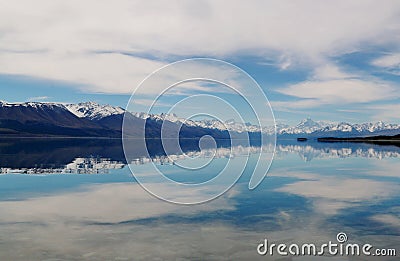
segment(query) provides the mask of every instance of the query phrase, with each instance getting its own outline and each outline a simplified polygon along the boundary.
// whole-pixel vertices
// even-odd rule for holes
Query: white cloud
[[[237,225],[232,221],[219,218],[204,221],[202,217],[210,212],[220,216],[225,210],[227,215],[232,215],[232,203],[221,198],[207,204],[189,207],[168,204],[152,197],[142,189],[142,193],[134,187],[118,184],[108,184],[104,185],[96,185],[93,190],[81,193],[64,193],[14,202],[10,204],[1,204],[5,215],[1,215],[0,219],[3,224],[0,228],[2,242],[0,255],[3,260],[49,260],[56,257],[60,259],[77,260],[152,260],[161,257],[168,260],[185,259],[211,259],[218,257],[223,260],[256,260],[260,257],[253,248],[266,237],[264,229],[250,229],[246,226]],[[252,216],[258,224],[268,228],[268,238],[278,242],[314,242],[318,244],[332,239],[334,235],[326,226],[316,226],[317,222],[326,222],[315,215],[310,216],[308,212],[279,210]],[[340,227],[336,224],[332,230],[337,232]]]
[[[312,1],[286,1],[272,2],[258,1],[252,4],[238,1],[227,6],[225,1],[170,1],[167,5],[161,1],[115,1],[111,4],[106,2],[92,1],[70,1],[44,0],[33,3],[25,1],[24,5],[19,3],[2,5],[2,15],[5,28],[10,28],[4,40],[16,40],[13,49],[27,45],[41,49],[46,45],[51,48],[55,45],[70,49],[81,48],[120,48],[132,50],[153,50],[165,53],[190,54],[196,53],[215,54],[224,54],[234,51],[252,48],[269,48],[281,50],[298,51],[310,53],[331,51],[332,47],[344,47],[348,44],[355,43],[365,40],[372,40],[383,33],[396,29],[397,13],[400,7],[397,1],[386,2],[384,6],[378,1],[319,3]],[[230,15],[221,15],[223,11]],[[28,43],[28,39],[33,41]]]
[[[277,189],[276,191],[299,195],[310,199],[315,209],[318,213],[323,213],[326,215],[334,215],[347,208],[358,205],[363,202],[370,201],[380,201],[391,197],[397,190],[398,187],[388,182],[375,181],[367,179],[346,179],[338,181],[336,178],[321,177],[314,180],[309,180],[299,181],[292,184],[289,184]]]
[[[374,112],[373,116],[372,117],[373,119],[379,121],[379,120],[388,122],[395,121],[400,121],[400,113],[399,115],[400,108],[400,104],[396,103],[397,104],[390,104],[372,105],[367,107],[366,110]]]
[[[312,75],[308,80],[285,87],[277,90],[277,92],[298,98],[298,100],[286,102],[278,102],[272,103],[280,110],[285,110],[312,108],[324,105],[335,104],[343,104],[364,103],[389,99],[394,99],[399,97],[396,87],[393,83],[388,82],[360,73],[356,73],[344,72],[341,68],[334,64],[327,62],[321,66],[316,67]]]
[[[52,97],[46,96],[40,96],[36,97],[32,97],[27,100],[29,101],[42,101],[50,99]]]
[[[137,184],[114,183],[110,184],[94,185],[90,187],[85,187],[84,191],[75,191],[67,193],[33,198],[21,201],[0,201],[1,209],[7,209],[7,215],[2,215],[1,222],[41,222],[45,216],[48,222],[62,217],[66,220],[72,221],[105,222],[111,222],[115,223],[126,221],[126,219],[135,220],[180,212],[188,214],[203,211],[208,211],[226,209],[234,209],[228,203],[230,197],[234,191],[209,204],[197,205],[190,208],[185,208],[176,204],[169,204],[164,201],[154,198]],[[173,194],[179,196],[196,199],[204,196],[202,191],[190,189]],[[169,189],[167,186],[159,185],[159,190]],[[145,204],[145,208],[137,206]]]
[[[375,221],[377,221],[390,226],[396,229],[396,230],[400,230],[400,219],[397,215],[387,214],[380,214],[373,216],[371,219]]]
[[[320,105],[320,101],[313,99],[302,99],[304,100],[290,101],[275,101],[271,102],[272,109],[278,111],[284,112],[297,113],[303,115],[307,114],[306,110],[304,109],[312,108],[316,107]]]
[[[314,108],[322,108],[330,105],[336,108],[332,115],[336,117],[338,112],[341,113],[341,120],[347,119],[353,121],[359,121],[358,118],[349,117],[349,113],[354,113],[368,115],[370,120],[391,122],[400,120],[399,112],[400,106],[396,102],[400,97],[398,90],[399,86],[396,83],[383,80],[369,75],[364,72],[356,71],[345,71],[338,66],[326,60],[326,63],[316,67],[310,77],[305,81],[287,86],[276,90],[278,92],[287,95],[292,96],[292,100],[286,101],[275,101],[271,102],[272,108],[278,111],[301,114],[319,114]],[[331,112],[324,111],[325,116]],[[386,104],[380,104],[384,101]]]
[[[314,81],[308,81],[292,85],[278,91],[284,94],[306,99],[316,99],[308,105],[314,105],[314,106],[326,104],[347,103],[361,103],[387,99],[396,97],[395,88],[388,83],[376,81],[377,82],[373,82],[357,79],[340,79],[342,80]]]
[[[361,202],[365,200],[370,200],[376,198],[386,198],[392,195],[397,189],[397,187],[389,183],[364,179],[346,179],[339,182],[333,182],[333,179],[327,178],[326,179],[301,181],[287,185],[281,188],[277,189],[277,191],[291,193],[312,198],[323,198],[348,202]]]
[[[126,56],[115,53],[94,53],[98,51],[118,51],[165,57],[177,55],[214,56],[222,57],[244,51],[262,56],[274,53],[282,70],[297,63],[293,59],[299,59],[308,63],[319,63],[329,56],[357,49],[362,42],[374,45],[395,44],[400,42],[399,1],[351,1],[320,2],[310,1],[258,1],[251,3],[240,1],[227,5],[225,1],[139,1],[123,0],[110,2],[89,0],[83,1],[46,0],[13,2],[0,0],[0,73],[20,74],[72,82],[79,84],[85,91],[120,92],[126,93],[139,83],[144,77],[164,63],[149,59]]]
[[[400,75],[400,53],[391,53],[393,54],[388,54],[374,60],[373,60],[371,64],[378,67],[381,67],[385,69],[389,72],[398,75]]]
[[[313,78],[315,80],[319,80],[324,81],[328,80],[349,79],[354,78],[357,76],[354,74],[352,74],[348,72],[345,72],[337,66],[328,62],[327,62],[315,68]]]
[[[376,66],[383,67],[400,67],[400,53],[395,53],[393,54],[389,54],[381,57],[372,61],[372,64]]]
[[[50,51],[45,53],[12,53],[6,52],[0,53],[0,72],[8,74],[18,74],[63,81],[71,82],[86,90],[94,92],[128,93],[132,91],[136,88],[139,79],[144,79],[148,74],[164,65],[163,63],[135,57],[128,56],[116,53],[105,53],[101,54],[87,53],[79,53],[57,52]]]
[[[279,58],[278,65],[281,70],[285,70],[288,69],[291,65],[292,67],[292,59],[291,57],[286,55],[283,55]]]
[[[139,83],[152,73],[157,70],[166,65],[166,63],[143,58],[129,56],[119,53],[92,53],[84,52],[76,53],[60,52],[56,51],[52,52],[44,52],[20,53],[0,52],[0,72],[8,74],[17,74],[69,82],[76,85],[76,87],[90,92],[107,93],[131,93],[138,87]],[[172,84],[185,79],[200,77],[215,79],[232,85],[240,89],[242,85],[238,84],[242,77],[238,74],[238,70],[234,70],[230,67],[205,61],[203,62],[180,65],[159,71],[156,76],[146,81],[146,86],[137,90],[137,93],[144,94],[158,94],[163,90]],[[215,88],[211,88],[201,81],[194,81],[181,84],[169,92],[181,94],[196,90],[209,91],[215,91]],[[228,92],[227,89],[219,88],[219,92]]]

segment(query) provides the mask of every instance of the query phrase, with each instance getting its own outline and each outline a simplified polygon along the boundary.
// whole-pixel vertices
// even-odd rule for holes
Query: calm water
[[[335,241],[337,232],[346,232],[350,242],[363,244],[368,243],[380,248],[400,248],[400,147],[337,143],[330,144],[287,142],[278,143],[275,157],[267,178],[253,191],[247,189],[255,157],[250,156],[250,165],[235,186],[222,196],[208,203],[194,206],[184,206],[168,203],[155,198],[142,189],[133,178],[125,161],[120,142],[113,140],[0,140],[0,260],[240,260],[265,260],[279,258],[258,255],[255,247],[265,239],[279,243],[312,243]],[[149,169],[152,161],[165,171],[169,177],[178,181],[203,181],[216,175],[209,169],[200,175],[188,177],[159,152],[155,148],[152,159],[143,158],[139,153],[135,168],[142,171]],[[227,160],[238,161],[241,153],[239,148],[235,148],[235,157],[229,157],[229,148],[220,148],[211,168],[217,173]],[[208,154],[195,154],[198,161],[204,161]],[[188,191],[187,196],[197,197],[201,191]],[[312,260],[309,256],[292,260]],[[393,256],[378,260],[396,260]],[[344,257],[336,258],[340,260],[357,259]],[[366,260],[364,256],[356,260]]]

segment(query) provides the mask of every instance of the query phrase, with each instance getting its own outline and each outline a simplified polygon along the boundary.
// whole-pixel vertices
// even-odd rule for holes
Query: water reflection
[[[84,158],[78,157],[80,158],[75,158],[72,162],[67,164],[63,167],[55,168],[45,168],[41,167],[27,168],[19,168],[17,169],[4,167],[0,168],[0,174],[108,174],[110,169],[120,169],[127,165],[119,161],[114,161],[110,159],[95,157],[90,157]]]
[[[112,169],[119,169],[125,167],[127,163],[120,140],[116,139],[0,139],[0,174],[10,174],[15,173],[24,174],[107,174]],[[305,161],[309,161],[319,158],[336,158],[361,157],[382,159],[387,158],[399,158],[400,150],[399,146],[384,146],[360,143],[320,143],[316,142],[302,143],[294,141],[283,141],[277,143],[275,157],[284,157],[289,154],[296,154]],[[151,162],[158,164],[173,164],[177,161],[195,157],[206,158],[212,157],[219,158],[234,157],[244,155],[248,152],[252,154],[260,151],[259,146],[250,147],[237,146],[231,149],[229,142],[225,140],[219,144],[217,150],[199,149],[197,140],[186,140],[183,146],[183,153],[166,156],[159,142],[149,140],[147,143],[149,151],[143,151],[143,147],[131,146],[133,151],[129,164],[139,165]],[[265,144],[264,152],[273,150],[273,144]]]
[[[34,139],[30,138],[13,139],[0,139],[0,167],[13,169],[28,168],[63,168],[68,164],[73,162],[78,158],[102,158],[109,159],[113,161],[124,162],[124,156],[122,148],[121,141],[116,139],[77,139],[41,138]]]
[[[400,156],[400,147],[393,145],[389,145],[385,146],[363,143],[322,143],[316,142],[302,143],[298,143],[282,142],[277,144],[277,155],[288,153],[295,153],[299,155],[304,161],[310,161],[316,158],[335,158],[358,157],[375,158],[380,159]]]
[[[256,246],[265,238],[278,243],[302,243],[307,242],[324,243],[335,238],[336,234],[341,231],[346,232],[351,242],[372,244],[377,247],[395,248],[400,251],[400,202],[399,147],[358,144],[300,144],[296,143],[278,144],[277,154],[268,176],[256,190],[249,191],[247,187],[251,172],[248,168],[238,183],[226,194],[210,203],[188,207],[166,203],[151,196],[132,180],[128,168],[116,168],[107,175],[47,175],[36,177],[25,175],[3,175],[0,178],[0,205],[0,260],[175,260],[179,259],[206,260],[285,260],[278,256],[268,258],[257,255]],[[73,158],[65,163],[81,164],[74,159],[107,159],[119,166],[126,165],[111,148],[93,150],[85,149],[86,155],[74,145],[67,148]],[[201,198],[203,191],[186,190],[185,197]],[[218,160],[223,161],[230,150],[220,147]],[[352,258],[340,257],[340,260],[375,260],[367,257]],[[189,155],[194,156],[203,153],[204,158],[209,156],[206,151],[190,151]],[[55,150],[47,149],[48,153],[60,153],[64,149],[59,146]],[[63,161],[54,156],[46,164]],[[24,151],[21,146],[16,152],[23,159]],[[9,151],[13,148],[2,145],[2,153]],[[20,160],[18,167],[25,166],[28,159]],[[164,164],[163,169],[172,170],[174,165]],[[309,257],[298,258],[292,260],[313,260]],[[175,177],[182,174],[174,171],[170,174]],[[378,260],[396,260],[393,256]],[[150,160],[166,159],[159,155]],[[147,165],[143,160],[141,167],[145,169]],[[240,156],[240,148],[234,158]],[[25,148],[33,154],[32,148]],[[11,152],[7,157],[11,160]]]
[[[10,139],[0,140],[0,174],[108,174],[111,169],[120,169],[126,166],[127,162],[125,158],[121,141],[117,139],[24,139],[20,140]],[[147,143],[149,151],[143,151],[142,147],[132,145],[130,149],[134,151],[130,154],[135,156],[129,160],[129,164],[142,165],[152,162],[158,164],[174,164],[175,162],[189,158],[227,158],[245,155],[248,153],[255,153],[259,151],[260,147],[248,147],[238,146],[233,149],[229,147],[229,143],[225,140],[219,143],[220,146],[216,149],[206,149],[200,150],[198,146],[198,140],[185,140],[183,144],[181,154],[175,154],[166,156],[159,141],[149,140]]]

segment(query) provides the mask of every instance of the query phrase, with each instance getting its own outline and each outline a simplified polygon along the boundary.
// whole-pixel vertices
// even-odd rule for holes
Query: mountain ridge
[[[338,123],[325,121],[315,121],[310,118],[305,119],[295,126],[291,126],[284,124],[278,124],[274,126],[266,126],[262,127],[248,123],[240,123],[230,120],[223,122],[207,119],[196,121],[179,117],[174,114],[151,114],[140,112],[127,112],[124,108],[108,105],[103,105],[93,102],[85,102],[73,104],[38,102],[10,103],[0,100],[0,135],[26,135],[33,134],[37,135],[46,134],[50,135],[95,136],[116,137],[121,136],[122,122],[125,115],[132,131],[132,136],[140,135],[139,126],[146,124],[146,131],[149,130],[149,135],[159,135],[162,123],[167,122],[174,132],[180,131],[180,126],[182,126],[184,137],[197,137],[201,135],[212,134],[220,138],[226,138],[229,131],[238,135],[245,133],[260,133],[266,136],[270,136],[276,133],[278,137],[283,138],[307,137],[311,138],[330,137],[348,137],[386,135],[395,135],[400,134],[400,124],[389,124],[379,121],[374,123],[370,122],[358,124],[343,122]]]

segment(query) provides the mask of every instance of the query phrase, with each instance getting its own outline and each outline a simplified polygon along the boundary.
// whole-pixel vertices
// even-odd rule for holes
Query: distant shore
[[[400,135],[395,135],[397,136],[382,136],[362,137],[353,137],[345,138],[341,137],[341,138],[334,137],[330,137],[318,138],[318,142],[351,142],[366,143],[370,143],[382,145],[397,145],[397,147],[400,143]]]

